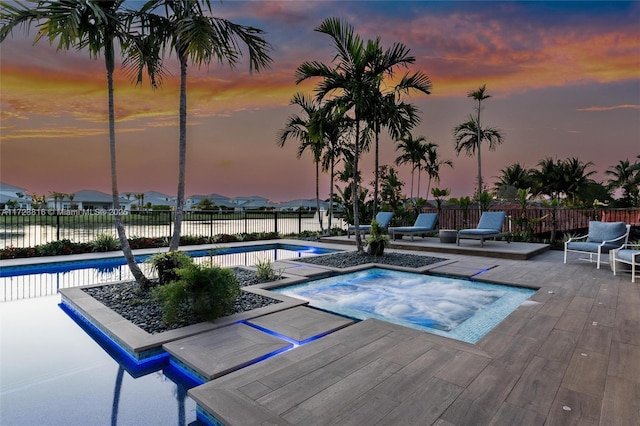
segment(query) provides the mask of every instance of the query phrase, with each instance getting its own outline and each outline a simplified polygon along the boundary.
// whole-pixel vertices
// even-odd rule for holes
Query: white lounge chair
[[[438,213],[420,213],[418,216],[413,226],[393,227],[389,227],[389,234],[394,241],[399,234],[401,239],[403,235],[408,234],[411,236],[411,240],[413,241],[416,234],[425,234],[434,233],[436,230],[436,225],[438,217]]]
[[[458,231],[456,241],[457,245],[460,245],[460,239],[479,239],[481,242],[481,247],[483,247],[484,240],[490,238],[507,237],[507,242],[510,243],[510,236],[509,232],[502,232],[502,228],[506,214],[504,211],[499,211],[495,212],[483,212],[476,228],[474,229],[462,229]]]
[[[619,248],[627,243],[630,230],[630,226],[622,222],[608,222],[590,221],[587,235],[571,238],[564,243],[564,263],[567,264],[567,254],[570,252],[585,254],[589,254],[589,263],[593,262],[594,254],[596,257],[597,269],[600,269],[601,263],[608,263],[602,259],[602,254],[606,254],[611,250]]]
[[[393,212],[378,212],[376,215],[375,220],[380,226],[382,228],[386,230],[394,214]],[[364,225],[359,225],[360,232],[365,235],[370,232],[371,226],[369,223]],[[349,225],[347,232],[347,237],[350,238],[350,234],[355,234],[355,225]]]
[[[631,279],[633,284],[635,281],[636,271],[638,266],[640,266],[640,246],[633,246],[626,244],[621,247],[617,249],[613,249],[612,268],[614,276],[616,273],[617,263],[623,263],[631,265]]]

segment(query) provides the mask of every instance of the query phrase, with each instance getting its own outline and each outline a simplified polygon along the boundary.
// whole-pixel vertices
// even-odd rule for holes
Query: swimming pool
[[[54,262],[16,266],[3,266],[0,270],[0,302],[52,295],[57,293],[58,289],[103,283],[107,283],[133,279],[123,256],[67,262]],[[226,247],[203,250],[186,251],[193,258],[195,263],[211,262],[216,265],[224,267],[243,266],[252,266],[261,261],[271,261],[291,259],[333,252],[337,250],[304,245],[271,243],[234,247]],[[136,255],[136,259],[146,276],[152,276],[153,272],[149,264],[144,263],[151,255]]]
[[[140,375],[126,369],[77,324],[59,307],[60,297],[56,295],[1,303],[0,322],[2,326],[0,341],[2,360],[0,367],[0,424],[5,425],[139,425],[143,424],[164,425],[200,425],[197,419],[195,402],[186,395],[192,385],[176,378],[168,366],[145,375]]]
[[[474,344],[526,300],[536,292],[532,289],[485,283],[376,268],[275,289],[274,292],[307,300],[311,306],[356,319],[375,318]]]

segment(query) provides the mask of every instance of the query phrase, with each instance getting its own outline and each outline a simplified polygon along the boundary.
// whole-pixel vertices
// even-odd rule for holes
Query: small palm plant
[[[384,249],[389,245],[390,241],[389,237],[384,231],[384,230],[376,220],[371,221],[370,236],[365,241],[368,246],[367,251],[370,254],[376,256],[382,256],[384,253]]]

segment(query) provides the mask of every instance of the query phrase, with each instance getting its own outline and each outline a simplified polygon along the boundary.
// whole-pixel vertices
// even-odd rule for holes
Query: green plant
[[[262,261],[258,261],[255,266],[257,270],[256,273],[256,279],[263,281],[273,281],[281,278],[283,272],[284,271],[280,270],[276,272],[273,268],[273,263],[268,259]]]
[[[99,252],[105,252],[119,250],[120,246],[119,242],[117,238],[110,234],[102,233],[97,235],[95,240],[91,243],[94,251]]]
[[[178,280],[161,286],[155,289],[155,296],[161,301],[163,308],[163,320],[169,324],[176,322],[182,313],[195,315],[197,319],[204,321],[212,320],[221,317],[231,309],[236,299],[241,294],[240,285],[232,270],[228,268],[212,267],[205,267],[192,264],[186,267],[177,270]]]
[[[167,251],[169,252],[159,253],[146,260],[151,264],[153,269],[157,272],[160,285],[161,284],[165,284],[177,280],[178,278],[177,270],[184,268],[193,264],[193,259],[181,251]]]
[[[377,256],[382,256],[384,253],[384,249],[389,245],[390,241],[389,236],[385,233],[383,229],[376,220],[372,220],[371,224],[370,233],[364,242],[368,245],[367,252],[372,255]]]

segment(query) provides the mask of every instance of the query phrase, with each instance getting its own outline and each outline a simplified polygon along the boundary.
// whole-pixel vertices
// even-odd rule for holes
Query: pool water
[[[110,257],[106,258],[69,262],[58,262],[0,268],[0,302],[58,294],[58,289],[103,283],[107,283],[133,279],[124,257]],[[243,266],[254,266],[260,261],[276,261],[328,253],[337,251],[318,247],[289,244],[261,244],[259,245],[191,251],[185,252],[194,258],[194,262],[199,264],[210,262],[215,265],[224,267]],[[148,276],[154,276],[151,266],[145,262],[151,255],[135,256],[142,270]]]
[[[475,343],[533,294],[535,290],[509,286],[483,283],[466,280],[395,271],[377,268],[308,282],[271,290],[285,295],[306,300],[314,307],[356,319],[375,318],[439,335],[471,343]]]
[[[169,366],[141,376],[127,370],[80,327],[59,307],[60,295],[1,303],[0,322],[2,330],[0,334],[0,425],[144,425],[200,425],[196,415],[196,403],[186,395],[191,384],[176,380]]]

